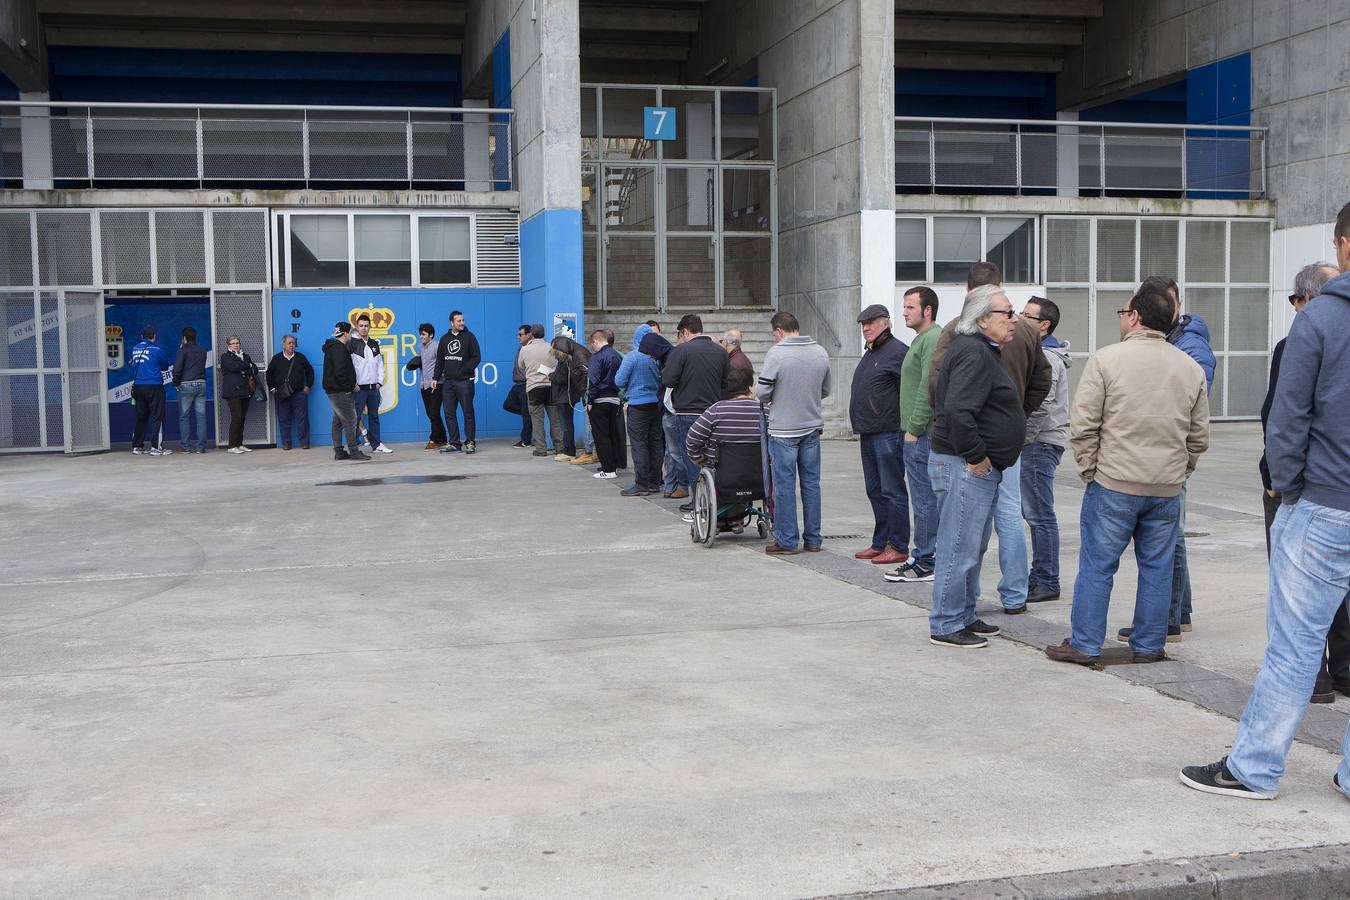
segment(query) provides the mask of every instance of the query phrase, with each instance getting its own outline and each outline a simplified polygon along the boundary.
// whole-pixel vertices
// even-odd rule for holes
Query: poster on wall
[[[565,337],[576,340],[578,325],[576,312],[554,312],[552,337]]]

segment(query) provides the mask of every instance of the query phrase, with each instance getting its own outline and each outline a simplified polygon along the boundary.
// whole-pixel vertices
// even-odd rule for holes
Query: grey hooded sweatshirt
[[[1028,417],[1027,422],[1025,444],[1040,442],[1064,449],[1068,449],[1069,425],[1070,421],[1068,371],[1071,366],[1070,345],[1048,335],[1042,341],[1042,351],[1051,368],[1051,384],[1049,392],[1039,408]]]

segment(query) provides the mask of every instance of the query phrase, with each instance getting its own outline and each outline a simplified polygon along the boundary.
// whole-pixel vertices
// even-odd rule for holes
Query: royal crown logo
[[[398,336],[389,334],[395,320],[394,311],[386,307],[376,308],[372,302],[367,308],[356,307],[349,310],[347,319],[354,327],[359,316],[363,314],[368,316],[371,322],[370,337],[381,344],[385,375],[380,394],[380,414],[386,413],[397,406],[399,385]]]
[[[367,315],[371,321],[371,332],[378,338],[388,334],[395,320],[395,314],[390,308],[376,308],[372,303],[366,308],[354,308],[348,311],[348,320],[354,327],[359,316],[363,314]]]
[[[124,352],[123,328],[119,325],[105,325],[106,366],[110,371],[122,368],[124,360],[123,356]]]

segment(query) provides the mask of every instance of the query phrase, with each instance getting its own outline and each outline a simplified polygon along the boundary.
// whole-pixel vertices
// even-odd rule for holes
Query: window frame
[[[1033,287],[1040,285],[1044,269],[1043,258],[1042,214],[1002,213],[993,214],[949,213],[912,213],[897,211],[895,219],[921,220],[925,221],[926,243],[923,283],[929,285],[959,284],[964,282],[935,281],[935,219],[979,219],[979,262],[989,257],[988,234],[988,218],[1026,218],[1032,223],[1033,236],[1032,263],[1033,269],[1031,281],[1007,281],[1008,286]],[[899,263],[897,243],[895,265]]]
[[[288,209],[273,210],[273,223],[277,238],[271,249],[271,280],[273,289],[318,290],[353,289],[376,290],[423,288],[475,287],[478,278],[476,213],[469,211],[449,210],[406,211],[383,208],[363,209]],[[346,216],[347,232],[347,281],[346,285],[294,286],[292,269],[294,254],[290,252],[292,216]],[[356,275],[355,218],[359,216],[397,216],[406,219],[409,225],[411,271],[408,285],[369,285],[357,283]],[[469,233],[469,280],[465,282],[425,282],[421,281],[420,222],[421,218],[456,218],[468,220]]]

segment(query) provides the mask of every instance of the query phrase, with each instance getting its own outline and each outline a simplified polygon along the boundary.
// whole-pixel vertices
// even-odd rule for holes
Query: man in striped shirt
[[[752,392],[753,376],[751,370],[734,367],[728,373],[727,381],[730,398],[713,404],[700,415],[690,429],[686,443],[687,454],[698,465],[716,466],[717,445],[723,443],[748,443],[759,444],[761,440],[761,405]]]

